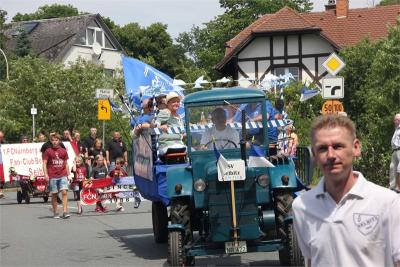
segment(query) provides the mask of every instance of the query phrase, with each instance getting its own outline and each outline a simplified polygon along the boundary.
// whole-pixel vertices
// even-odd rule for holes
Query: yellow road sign
[[[110,120],[111,118],[111,109],[110,104],[108,100],[109,99],[99,99],[98,102],[98,120]]]
[[[336,75],[339,71],[343,69],[345,65],[344,61],[335,53],[332,53],[323,64],[323,65],[328,72],[332,75]]]

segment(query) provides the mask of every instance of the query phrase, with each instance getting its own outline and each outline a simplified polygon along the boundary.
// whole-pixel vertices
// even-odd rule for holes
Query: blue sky
[[[17,12],[24,13],[31,13],[36,11],[38,7],[48,4],[58,3],[59,4],[70,4],[82,11],[93,13],[99,13],[104,16],[109,17],[119,25],[124,25],[131,22],[137,22],[142,26],[147,26],[156,22],[161,22],[168,25],[168,31],[174,39],[179,33],[189,31],[193,25],[199,25],[210,20],[224,11],[219,7],[219,0],[57,0],[1,0],[0,7],[8,12],[8,18],[11,19]],[[374,4],[378,4],[379,0],[350,0],[350,8],[366,7],[370,7]],[[329,0],[314,0],[314,11],[320,11],[324,9],[324,5]]]

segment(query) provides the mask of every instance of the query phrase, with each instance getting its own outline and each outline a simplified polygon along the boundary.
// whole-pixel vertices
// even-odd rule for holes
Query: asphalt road
[[[31,199],[31,204],[17,204],[16,192],[7,192],[5,198],[0,200],[0,266],[137,266],[168,266],[166,261],[167,251],[167,244],[156,244],[153,239],[151,217],[151,202],[147,201],[143,202],[139,209],[134,209],[132,204],[125,203],[125,211],[118,213],[112,210],[114,205],[110,207],[111,211],[103,214],[94,212],[94,206],[86,206],[82,215],[76,214],[76,205],[74,200],[69,202],[71,218],[67,219],[53,219],[49,203],[43,203],[43,199],[35,198]],[[196,257],[196,266],[275,266],[279,265],[278,253],[250,253],[241,255]]]

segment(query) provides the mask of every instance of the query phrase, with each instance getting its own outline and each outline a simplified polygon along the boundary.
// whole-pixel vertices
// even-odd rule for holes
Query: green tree
[[[180,34],[176,41],[184,48],[185,51],[189,52],[191,57],[199,68],[205,69],[207,73],[215,79],[218,75],[213,68],[216,63],[223,58],[225,51],[225,43],[232,38],[262,15],[276,12],[285,6],[288,6],[300,12],[306,12],[312,10],[312,4],[310,0],[256,0],[252,1],[238,0],[220,0],[220,6],[225,9],[224,14],[218,16],[209,22],[205,23],[205,27],[195,26],[188,32]]]
[[[4,51],[5,45],[5,43],[7,39],[4,33],[7,27],[5,23],[7,17],[7,13],[5,10],[1,10],[0,8],[0,49],[2,49],[4,53],[7,51]],[[4,57],[2,53],[0,53],[0,80],[6,78],[6,62]]]
[[[364,172],[369,179],[384,186],[388,185],[388,173],[390,158],[390,142],[393,131],[393,115],[398,112],[400,104],[400,92],[399,88],[400,80],[400,20],[398,20],[397,25],[389,30],[388,38],[374,44],[365,41],[354,47],[349,47],[341,52],[346,62],[346,67],[344,72],[347,104],[349,106],[348,111],[352,119],[356,121],[359,135],[363,143],[363,150],[362,157],[357,162],[357,168]],[[347,93],[348,90],[352,96],[350,101]]]
[[[54,130],[60,131],[72,128],[79,130],[84,136],[90,127],[102,125],[97,121],[97,100],[95,96],[95,88],[116,88],[120,90],[123,84],[122,77],[111,79],[104,76],[102,67],[83,61],[79,61],[67,68],[60,64],[51,64],[42,59],[28,56],[11,60],[10,81],[0,82],[0,87],[3,91],[0,95],[0,103],[3,103],[0,109],[0,125],[7,135],[7,140],[16,141],[20,135],[30,133],[32,124],[30,110],[33,103],[38,110],[36,118],[36,129],[45,131]],[[112,120],[107,123],[107,136],[111,136],[111,132],[117,128],[125,132],[130,126],[126,118],[119,114],[112,114]]]
[[[155,23],[145,28],[136,23],[130,23],[122,27],[114,28],[114,33],[121,44],[129,56],[137,58],[151,65],[173,77],[182,71],[182,67],[187,61],[184,55],[184,50],[179,46],[173,43],[172,39],[167,32],[167,25],[160,23]]]
[[[25,14],[17,13],[12,19],[13,22],[22,21],[36,20],[53,18],[66,17],[76,16],[80,14],[77,8],[76,8],[71,5],[67,5],[54,4],[50,5],[46,5],[39,7],[37,11],[33,13],[27,13]]]
[[[24,57],[28,55],[32,54],[30,40],[28,39],[28,35],[25,29],[24,28],[20,28],[18,31],[18,36],[16,40],[16,48],[14,52],[14,54],[18,57]]]
[[[389,5],[400,4],[400,0],[383,0],[377,5],[381,6],[385,6]]]

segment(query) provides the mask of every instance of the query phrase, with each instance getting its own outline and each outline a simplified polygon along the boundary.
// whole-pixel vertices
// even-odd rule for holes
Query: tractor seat
[[[183,148],[168,148],[165,154],[160,156],[161,161],[162,161],[166,164],[181,164],[186,162],[187,153],[186,151],[186,147],[181,147]]]

